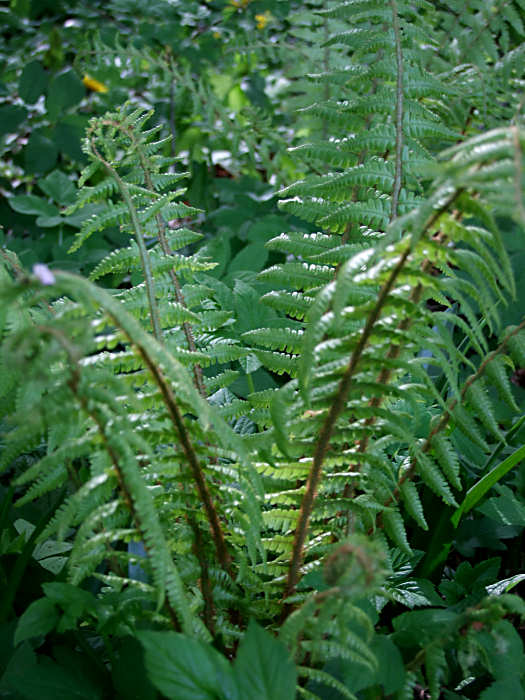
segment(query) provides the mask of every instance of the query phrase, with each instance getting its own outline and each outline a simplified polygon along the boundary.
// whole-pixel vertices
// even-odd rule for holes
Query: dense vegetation
[[[7,698],[170,698],[174,700],[266,700],[370,698],[525,698],[523,531],[525,527],[525,231],[524,124],[525,6],[524,0],[291,2],[270,0],[64,2],[14,0],[0,11],[0,167],[0,305],[0,696]]]

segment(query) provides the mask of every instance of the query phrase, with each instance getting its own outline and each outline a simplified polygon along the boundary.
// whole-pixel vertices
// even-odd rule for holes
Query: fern
[[[98,212],[83,225],[73,248],[115,223],[130,235],[130,244],[99,262],[88,281],[62,271],[25,273],[8,253],[0,274],[2,349],[0,396],[12,395],[1,417],[8,416],[0,468],[15,468],[20,506],[60,489],[65,498],[39,537],[67,539],[71,547],[65,574],[75,586],[94,575],[106,585],[101,597],[130,585],[155,606],[150,619],[233,652],[251,616],[281,636],[299,667],[301,695],[315,697],[311,683],[325,685],[350,698],[356,695],[324,665],[335,658],[377,674],[379,666],[371,648],[376,614],[362,607],[363,598],[403,600],[397,570],[413,557],[412,527],[429,528],[428,491],[450,508],[457,508],[464,477],[456,443],[459,434],[486,452],[506,442],[508,429],[498,421],[492,384],[511,412],[519,411],[508,377],[513,367],[525,365],[525,321],[506,329],[500,313],[517,292],[512,268],[497,225],[501,216],[523,209],[522,153],[525,135],[519,122],[480,132],[480,83],[471,79],[475,66],[492,92],[503,70],[516,80],[517,60],[487,38],[484,8],[456,12],[465,66],[455,71],[450,48],[439,43],[450,27],[439,7],[427,2],[351,0],[323,8],[313,16],[323,33],[323,70],[307,77],[323,90],[318,101],[301,112],[314,139],[292,153],[315,172],[281,189],[282,207],[296,216],[290,228],[266,244],[279,260],[259,274],[265,290],[260,303],[273,310],[256,328],[234,329],[239,304],[254,299],[255,290],[242,282],[233,290],[205,273],[215,265],[201,254],[201,235],[169,223],[197,212],[180,201],[184,174],[175,171],[159,126],[147,129],[150,114],[127,107],[90,122],[84,149],[90,161],[79,182],[79,197],[71,211],[96,202]],[[447,629],[419,641],[398,697],[408,697],[417,682],[425,682],[436,698],[447,677],[447,634],[459,643],[475,623],[497,624],[512,606],[490,600],[456,613]],[[244,401],[229,390],[235,378],[262,366],[279,377],[279,389],[252,390]],[[137,559],[126,546],[131,538],[144,543],[147,583],[132,582],[128,567]],[[503,43],[523,28],[511,2],[498,20]],[[132,273],[143,280],[124,290],[106,290],[93,281],[121,279]],[[17,460],[31,450],[36,461],[20,465]],[[302,25],[294,36],[311,39],[310,29]]]

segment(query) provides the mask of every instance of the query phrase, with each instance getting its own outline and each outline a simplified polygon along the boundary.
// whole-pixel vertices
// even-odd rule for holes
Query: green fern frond
[[[494,436],[497,440],[505,440],[499,427],[491,407],[491,403],[489,399],[482,378],[469,385],[466,394],[466,398],[475,409],[480,420],[490,434]]]
[[[83,225],[80,231],[75,235],[75,239],[68,252],[72,253],[79,249],[92,234],[98,231],[102,231],[110,226],[118,224],[126,220],[128,212],[126,205],[122,204],[115,205],[106,203],[104,210],[89,217]]]
[[[300,666],[298,669],[300,675],[324,686],[329,688],[333,688],[340,696],[349,700],[356,700],[356,696],[351,692],[348,689],[343,683],[339,681],[331,674],[321,670],[304,666]]]
[[[413,449],[412,453],[417,465],[417,471],[428,486],[447,504],[457,507],[457,503],[450,489],[446,480],[442,474],[437,464],[430,458],[420,450]]]
[[[409,545],[403,519],[400,513],[396,510],[384,510],[382,514],[382,518],[386,533],[395,545],[399,547],[401,551],[411,556],[412,551]]]
[[[453,487],[459,490],[461,489],[461,483],[459,477],[460,470],[458,457],[453,447],[448,439],[442,434],[438,433],[432,437],[432,447],[434,450],[435,456],[443,472]]]
[[[407,480],[400,486],[401,495],[403,503],[407,511],[414,519],[423,530],[428,530],[428,525],[424,515],[423,507],[416,487],[413,482]],[[401,549],[406,552],[408,543],[404,542],[402,537],[397,539],[402,543]],[[391,534],[388,535],[393,539]],[[382,516],[384,519],[385,515]]]

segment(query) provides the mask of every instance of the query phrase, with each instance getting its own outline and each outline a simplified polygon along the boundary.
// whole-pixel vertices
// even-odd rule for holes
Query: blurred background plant
[[[3,236],[25,265],[52,260],[63,268],[87,273],[110,250],[124,242],[118,228],[109,229],[88,244],[81,253],[66,255],[73,237],[90,210],[79,216],[63,216],[62,209],[71,203],[79,171],[86,161],[80,145],[89,118],[128,101],[134,106],[154,109],[154,122],[166,124],[172,137],[168,154],[181,156],[180,169],[188,172],[188,202],[207,211],[205,231],[210,238],[219,233],[221,242],[211,242],[213,249],[222,249],[224,264],[218,272],[226,272],[226,259],[231,260],[254,240],[254,223],[270,237],[276,232],[275,205],[271,197],[277,186],[294,175],[295,167],[282,146],[294,139],[289,115],[285,117],[281,104],[281,92],[286,83],[279,57],[257,48],[248,49],[248,39],[255,33],[260,46],[270,45],[286,29],[290,3],[266,1],[213,3],[119,0],[108,2],[59,2],[16,0],[0,8],[0,140],[1,157],[0,182]],[[266,259],[252,246],[231,268],[258,271]]]

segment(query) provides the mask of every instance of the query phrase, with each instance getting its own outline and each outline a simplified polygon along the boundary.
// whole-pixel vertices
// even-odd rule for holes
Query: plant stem
[[[304,495],[301,503],[299,516],[295,532],[284,597],[292,596],[300,577],[300,569],[304,555],[304,548],[310,519],[316,499],[322,472],[322,467],[336,421],[344,409],[354,374],[385,303],[412,250],[411,241],[402,254],[387,280],[380,291],[374,308],[368,317],[360,337],[354,349],[327,416],[323,424],[317,441]],[[422,227],[421,235],[428,231],[459,195],[460,190],[454,190],[440,207],[428,219]],[[292,606],[286,605],[283,611],[283,620],[289,614]]]
[[[494,351],[490,353],[480,365],[477,371],[468,378],[464,385],[459,398],[452,399],[440,419],[433,427],[421,448],[422,452],[427,453],[432,445],[432,438],[446,427],[449,421],[452,416],[452,412],[458,403],[462,402],[470,386],[483,375],[488,364],[504,350],[510,339],[525,327],[525,320],[524,320],[508,334]],[[400,492],[400,488],[403,483],[414,475],[417,463],[417,459],[413,457],[410,466],[401,476],[395,489],[390,497],[385,501],[384,506],[387,507],[392,503],[398,500]],[[380,514],[377,519],[380,521]]]
[[[300,568],[303,558],[303,551],[310,519],[315,501],[320,480],[322,467],[336,421],[344,409],[354,373],[387,298],[399,274],[403,268],[411,251],[409,245],[404,251],[387,281],[381,290],[375,306],[367,321],[341,381],[336,395],[321,429],[316,445],[312,465],[307,481],[305,493],[302,500],[299,517],[295,532],[292,552],[285,591],[285,597],[292,595],[300,577]]]
[[[144,174],[146,185],[153,194],[155,190],[151,176],[150,168],[143,150],[131,129],[127,129],[126,133],[132,141],[139,157]],[[165,233],[166,224],[161,215],[155,215],[160,245],[165,255],[170,257],[171,253]],[[177,302],[185,308],[187,308],[178,277],[173,269],[169,269],[169,275],[173,285]],[[202,369],[198,363],[193,366],[194,381],[196,387],[201,395],[206,399],[207,393],[204,384]],[[193,352],[197,351],[192,327],[189,322],[183,321],[182,326],[186,339],[189,350]]]
[[[136,347],[142,357],[159,388],[170,418],[176,429],[185,455],[188,461],[202,503],[208,519],[220,564],[232,578],[232,561],[226,546],[225,539],[217,512],[207,485],[203,471],[190,440],[179,408],[170,386],[166,381],[160,370],[142,346],[130,338],[130,340]]]
[[[125,183],[120,177],[117,172],[98,150],[91,135],[90,144],[94,155],[103,165],[116,182],[120,192],[129,212],[138,247],[144,274],[150,312],[151,321],[155,337],[160,341],[162,340],[162,333],[159,313],[155,295],[154,282],[150,262],[145,243],[144,236],[137,212],[132,200],[128,189]],[[120,125],[113,122],[109,124],[118,128]]]
[[[80,391],[79,387],[81,376],[81,368],[78,362],[79,357],[75,347],[70,342],[62,332],[55,328],[46,326],[39,326],[39,330],[55,337],[67,353],[71,369],[71,376],[67,383],[69,387],[82,409],[93,421],[96,425],[105,449],[111,461],[124,502],[143,537],[144,550],[149,554],[147,545],[144,536],[144,529],[134,504],[132,496],[126,482],[119,462],[119,458],[107,434],[103,419],[89,403],[86,398]],[[176,631],[181,631],[181,626],[176,612],[168,600],[164,601],[173,626]]]
[[[403,62],[401,36],[396,0],[390,0],[392,11],[394,35],[395,39],[397,72],[396,99],[396,140],[395,163],[395,173],[391,207],[390,221],[393,221],[398,216],[398,203],[402,180],[402,160],[403,138]]]

